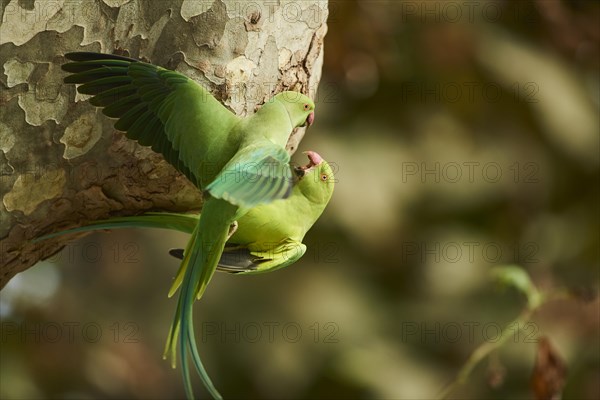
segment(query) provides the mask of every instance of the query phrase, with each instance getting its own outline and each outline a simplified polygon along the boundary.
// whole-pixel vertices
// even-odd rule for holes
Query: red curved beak
[[[303,153],[306,154],[309,159],[310,162],[307,168],[321,164],[323,161],[322,157],[317,153],[313,151],[307,151]]]
[[[307,151],[302,153],[308,156],[309,162],[306,166],[298,166],[294,168],[294,171],[299,178],[301,178],[312,168],[319,165],[324,161],[321,156],[317,153],[313,151]]]
[[[306,120],[306,124],[307,126],[311,126],[313,124],[314,120],[314,112],[311,112],[308,116]]]

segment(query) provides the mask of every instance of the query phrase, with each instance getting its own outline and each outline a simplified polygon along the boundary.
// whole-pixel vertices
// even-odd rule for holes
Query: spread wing
[[[226,135],[240,119],[227,109],[204,88],[182,74],[153,65],[132,59],[115,55],[82,52],[65,54],[66,58],[73,61],[62,66],[63,70],[73,74],[65,78],[65,83],[81,84],[77,89],[82,94],[93,95],[89,103],[103,108],[102,112],[109,117],[118,119],[114,128],[125,132],[127,137],[152,148],[156,152],[161,153],[167,161],[184,174],[199,187],[202,162],[195,151],[217,135]]]
[[[214,197],[222,199],[239,206],[248,209],[262,203],[268,203],[274,200],[288,197],[291,192],[293,183],[291,168],[289,164],[290,157],[283,147],[278,146],[265,139],[243,148],[237,152],[216,177],[205,189]]]

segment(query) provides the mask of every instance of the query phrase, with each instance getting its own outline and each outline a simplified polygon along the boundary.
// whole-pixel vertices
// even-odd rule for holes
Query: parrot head
[[[332,195],[334,189],[335,179],[331,166],[317,153],[313,151],[305,152],[310,162],[304,166],[298,166],[293,169],[298,179],[297,185],[303,195],[313,202],[321,204],[324,206],[328,203]]]
[[[310,126],[314,121],[314,114],[315,104],[310,98],[298,92],[289,91],[285,91],[276,95],[275,99],[281,102],[286,109],[290,117],[293,127]]]

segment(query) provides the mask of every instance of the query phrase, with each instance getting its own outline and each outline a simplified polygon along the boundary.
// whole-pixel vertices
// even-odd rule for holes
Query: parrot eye
[[[321,180],[325,182],[326,181],[328,180],[328,175],[326,174],[322,174],[321,176]]]
[[[303,108],[304,108],[305,111],[308,111],[310,107],[309,104],[304,104]]]

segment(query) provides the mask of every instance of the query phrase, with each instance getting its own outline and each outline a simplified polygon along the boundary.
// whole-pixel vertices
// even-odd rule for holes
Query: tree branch
[[[112,127],[113,122],[77,95],[73,86],[61,84],[64,75],[60,68],[67,51],[91,51],[123,54],[182,72],[208,88],[217,98],[238,115],[250,113],[275,93],[286,89],[300,91],[314,98],[321,73],[323,41],[326,32],[327,0],[283,2],[200,1],[162,2],[107,0],[76,3],[36,2],[29,6],[13,0],[1,9],[0,43],[4,72],[1,76],[0,117],[0,289],[17,273],[60,250],[69,239],[59,238],[33,245],[30,240],[40,235],[115,215],[129,215],[148,210],[180,211],[201,208],[201,195],[197,189],[157,154],[127,139]],[[293,134],[287,146],[291,153],[296,150],[305,130],[301,129]]]

